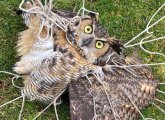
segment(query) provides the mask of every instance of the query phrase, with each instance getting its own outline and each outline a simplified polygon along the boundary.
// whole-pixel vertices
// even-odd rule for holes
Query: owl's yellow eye
[[[93,29],[91,25],[87,25],[89,26],[85,26],[85,31],[84,29],[85,33],[90,34],[93,32]]]
[[[95,44],[96,48],[100,49],[103,48],[104,44],[104,42],[99,40],[98,41],[97,40]]]

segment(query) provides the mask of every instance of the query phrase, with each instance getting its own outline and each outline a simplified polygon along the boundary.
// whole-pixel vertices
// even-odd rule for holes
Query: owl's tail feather
[[[134,102],[129,95],[128,93],[127,95],[127,93],[124,89],[120,88],[121,92],[122,90],[124,94],[125,94],[132,104],[134,106],[141,116],[143,120],[147,120],[146,119],[143,114],[142,114],[137,106]]]
[[[122,90],[123,92],[127,97],[135,108],[139,113],[143,120],[156,120],[152,118],[145,118],[145,117],[141,112],[138,107],[135,103],[131,98],[129,94],[127,94],[127,92],[122,88],[120,88],[121,92]]]

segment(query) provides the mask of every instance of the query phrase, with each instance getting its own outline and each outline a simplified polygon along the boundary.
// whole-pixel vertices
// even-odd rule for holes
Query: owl
[[[72,45],[76,47],[85,58],[93,64],[100,67],[103,77],[99,77],[93,72],[99,68],[96,68],[95,70],[88,72],[86,76],[81,77],[75,81],[71,81],[69,89],[70,101],[70,105],[71,119],[74,120],[125,120],[136,120],[141,114],[140,110],[152,103],[155,99],[155,94],[158,87],[158,81],[154,79],[150,72],[149,68],[145,67],[136,68],[126,68],[114,67],[112,66],[129,65],[140,64],[140,60],[135,57],[124,57],[123,52],[123,47],[121,43],[117,40],[113,38],[110,38],[108,34],[102,26],[99,23],[96,16],[91,15],[91,19],[87,18],[83,19],[78,29],[73,27],[68,26],[67,38]],[[85,31],[85,34],[78,31],[80,30]],[[75,23],[78,24],[78,22]]]
[[[24,18],[28,16],[25,20],[28,29],[20,33],[20,38],[17,44],[18,55],[21,56],[20,61],[15,64],[14,71],[19,74],[22,74],[24,78],[24,88],[21,89],[22,95],[27,97],[31,100],[36,100],[48,103],[56,102],[56,100],[69,86],[70,106],[71,120],[119,120],[123,119],[130,120],[135,120],[141,115],[140,110],[150,104],[155,98],[155,93],[158,86],[158,82],[153,77],[148,69],[144,67],[134,68],[126,68],[114,67],[116,66],[138,64],[140,63],[138,59],[133,57],[124,57],[123,52],[123,46],[117,39],[110,37],[105,28],[100,24],[96,15],[92,13],[83,17],[72,12],[55,10],[55,13],[69,21],[66,32],[65,32],[56,26],[53,29],[53,37],[49,36],[47,38],[48,31],[46,27],[43,27],[42,32],[39,28],[41,21],[40,17],[34,14],[24,14]],[[40,36],[42,40],[38,39],[38,35],[40,30]],[[32,6],[27,2],[27,8]]]
[[[24,23],[27,23],[28,29],[24,31],[20,34],[20,39],[17,44],[18,48],[18,53],[21,57],[21,60],[17,63],[14,69],[15,72],[24,76],[24,89],[22,89],[22,94],[29,98],[31,100],[37,100],[42,101],[47,103],[52,101],[59,95],[61,91],[65,90],[72,80],[78,80],[81,76],[85,76],[89,71],[93,71],[97,72],[97,68],[106,64],[109,59],[109,56],[114,53],[121,54],[123,46],[116,40],[110,37],[108,33],[102,26],[97,19],[97,17],[93,14],[88,15],[84,17],[78,16],[73,17],[74,13],[63,11],[53,11],[62,17],[64,16],[70,21],[67,27],[67,31],[65,32],[58,27],[54,27],[53,32],[53,37],[48,37],[44,40],[40,40],[37,38],[37,34],[39,31],[39,27],[41,20],[37,15],[30,14],[28,20]],[[48,31],[44,26],[40,34],[42,38],[45,38]],[[27,7],[29,7],[31,3],[27,3]],[[99,75],[103,72],[98,72]]]

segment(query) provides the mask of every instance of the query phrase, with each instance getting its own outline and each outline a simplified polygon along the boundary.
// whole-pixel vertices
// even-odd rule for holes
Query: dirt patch
[[[0,81],[0,90],[3,90],[8,87],[8,84],[3,81]]]

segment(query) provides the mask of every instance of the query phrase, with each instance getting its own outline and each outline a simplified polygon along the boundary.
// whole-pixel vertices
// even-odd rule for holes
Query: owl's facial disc
[[[101,65],[99,66],[105,65],[105,64],[109,57],[108,57],[112,52],[112,51],[111,47],[109,43],[106,39],[102,40],[104,39],[99,39],[92,37],[90,38],[88,38],[80,40],[81,42],[80,41],[80,46],[79,46],[83,51],[85,55],[85,58],[91,62],[92,63],[96,65]]]
[[[90,62],[96,65],[102,66],[106,64],[107,60],[108,60],[110,55],[115,51],[120,52],[120,49],[118,49],[118,46],[116,43],[109,39],[110,38],[108,33],[101,25],[97,20],[95,16],[90,16],[92,17],[87,16],[89,17],[79,19],[77,18],[73,19],[69,25],[68,24],[68,29],[66,34],[67,40],[71,43],[73,47],[75,47],[80,54],[86,59]],[[115,46],[117,45],[117,47]]]

